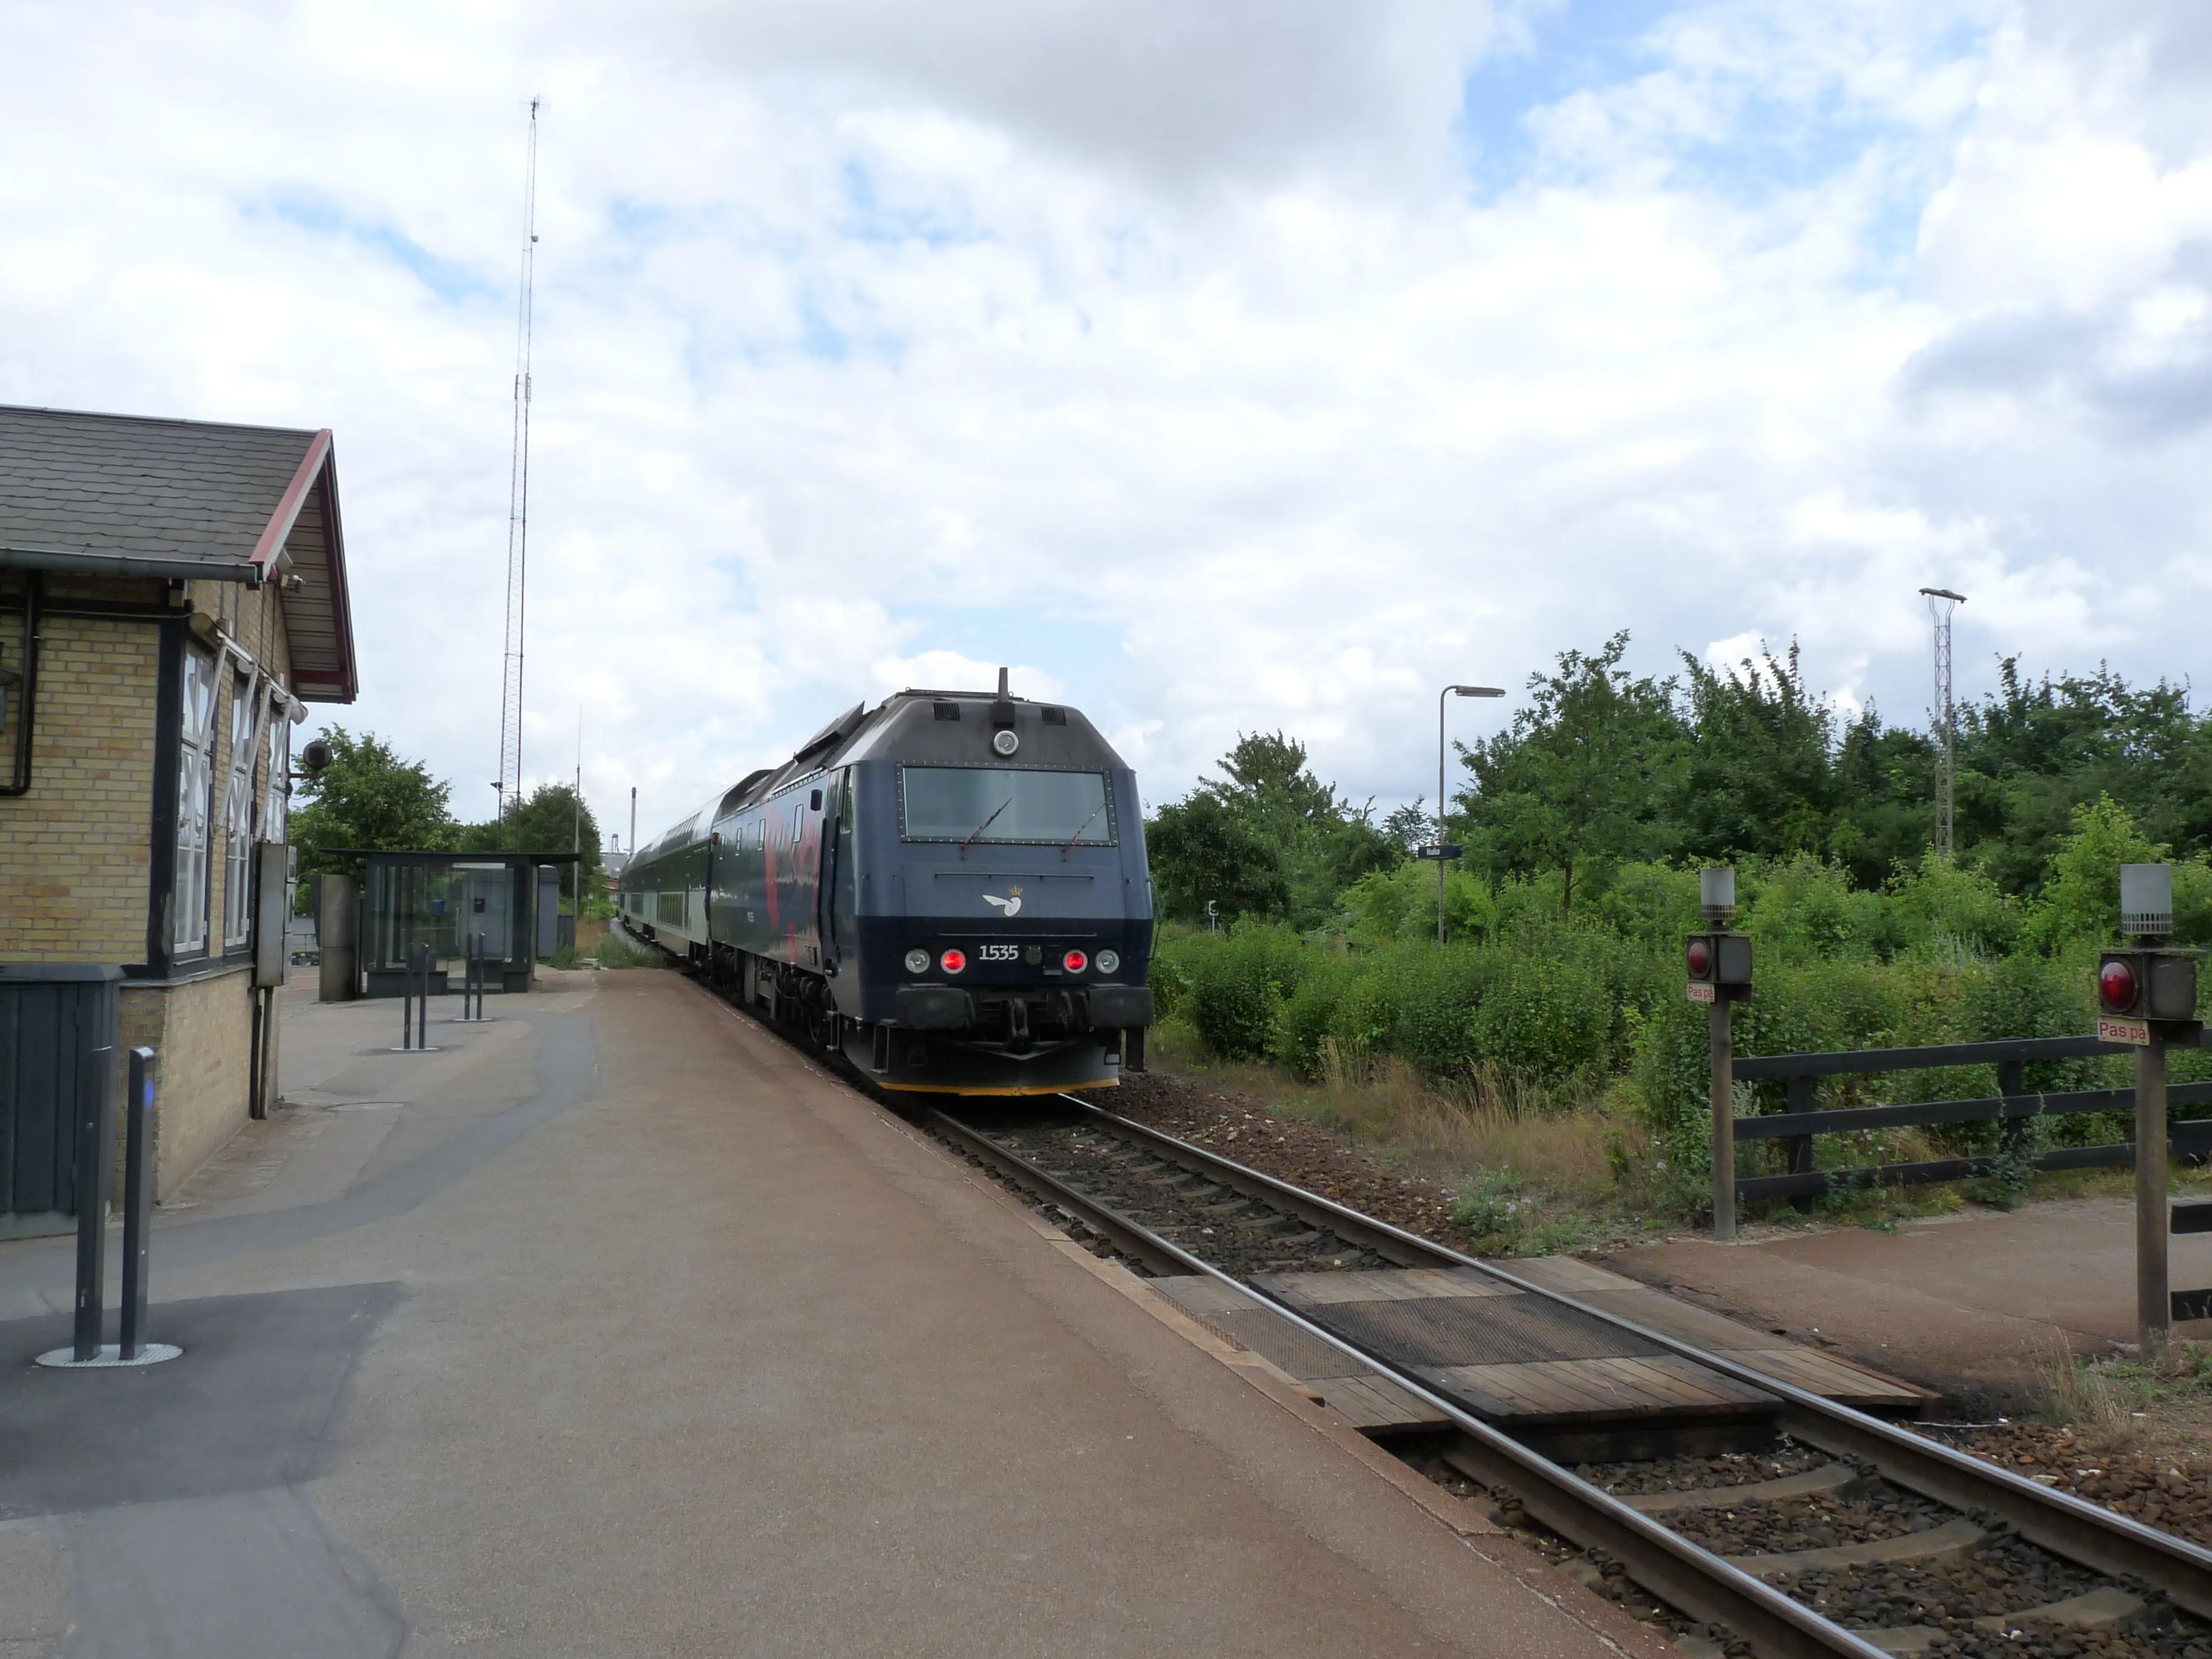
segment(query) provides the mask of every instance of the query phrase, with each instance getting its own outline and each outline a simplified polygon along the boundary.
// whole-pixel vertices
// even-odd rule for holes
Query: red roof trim
[[[324,456],[319,477],[322,492],[324,538],[327,552],[334,629],[342,665],[341,675],[330,683],[337,689],[335,700],[350,704],[358,695],[358,663],[356,653],[338,495],[330,432],[326,429],[318,434],[317,446]]]
[[[259,579],[265,580],[269,568],[280,553],[307,500],[307,493],[328,457],[332,443],[332,430],[325,428],[316,433],[252,554],[251,562],[259,572]]]

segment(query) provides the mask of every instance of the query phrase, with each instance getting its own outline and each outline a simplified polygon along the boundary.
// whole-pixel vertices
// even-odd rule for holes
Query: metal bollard
[[[113,1119],[110,1106],[115,1057],[111,1044],[99,1050],[94,1088],[81,1103],[76,1127],[75,1195],[77,1219],[77,1251],[73,1353],[76,1363],[88,1363],[100,1358],[103,1318],[106,1255],[106,1201],[110,1190]]]
[[[153,1196],[154,1085],[149,1070],[155,1054],[149,1047],[135,1047],[130,1050],[129,1088],[125,1106],[125,1160],[122,1279],[118,1358],[126,1362],[138,1361],[145,1353],[149,1257],[150,1211]]]

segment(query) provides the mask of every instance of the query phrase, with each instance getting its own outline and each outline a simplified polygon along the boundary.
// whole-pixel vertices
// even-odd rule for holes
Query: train
[[[1123,1071],[1141,1071],[1155,1005],[1148,983],[1154,904],[1135,775],[1079,709],[1012,696],[1003,669],[995,693],[910,689],[839,714],[777,766],[753,771],[634,854],[619,873],[618,910],[627,928],[685,962],[742,1003],[843,1060],[885,1090],[985,1096],[1033,1095],[1116,1085]]]

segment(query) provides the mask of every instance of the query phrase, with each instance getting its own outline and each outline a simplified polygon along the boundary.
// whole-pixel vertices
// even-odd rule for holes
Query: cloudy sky
[[[2212,557],[2212,7],[2187,0],[639,0],[629,5],[13,3],[0,9],[11,97],[0,136],[0,401],[335,428],[366,689],[341,723],[383,733],[454,781],[456,810],[488,817],[495,757],[526,100],[542,94],[526,775],[567,775],[582,713],[586,793],[617,830],[635,783],[647,835],[854,701],[908,684],[978,684],[1011,662],[1018,688],[1078,702],[1115,737],[1158,802],[1180,793],[1241,730],[1287,728],[1346,790],[1391,802],[1433,787],[1435,689],[1466,678],[1516,687],[1555,653],[1630,628],[1641,667],[1799,640],[1814,685],[1911,723],[1925,719],[1929,583],[1958,588],[1960,689],[1986,688],[2000,652],[2045,666],[2185,678],[2198,670]],[[1512,705],[1458,705],[1462,734],[1506,719]]]

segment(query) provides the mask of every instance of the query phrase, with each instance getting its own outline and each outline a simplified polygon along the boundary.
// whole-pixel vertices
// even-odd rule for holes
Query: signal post
[[[1735,1002],[1750,1000],[1752,990],[1752,945],[1749,937],[1727,929],[1735,915],[1734,869],[1721,866],[1700,871],[1700,908],[1709,929],[1688,935],[1685,955],[1689,1000],[1709,1006],[1713,1211],[1716,1239],[1732,1242],[1736,1234],[1732,1060],[1732,1008]]]
[[[2099,1038],[2136,1048],[2135,1122],[2138,1328],[2140,1357],[2151,1360],[2163,1351],[2172,1318],[2168,1274],[2168,1205],[2167,1046],[2173,1041],[2195,1045],[2203,1027],[2197,1017],[2198,951],[2160,945],[2172,929],[2172,866],[2161,864],[2120,866],[2122,932],[2141,941],[2137,946],[2103,951],[2099,967]]]

